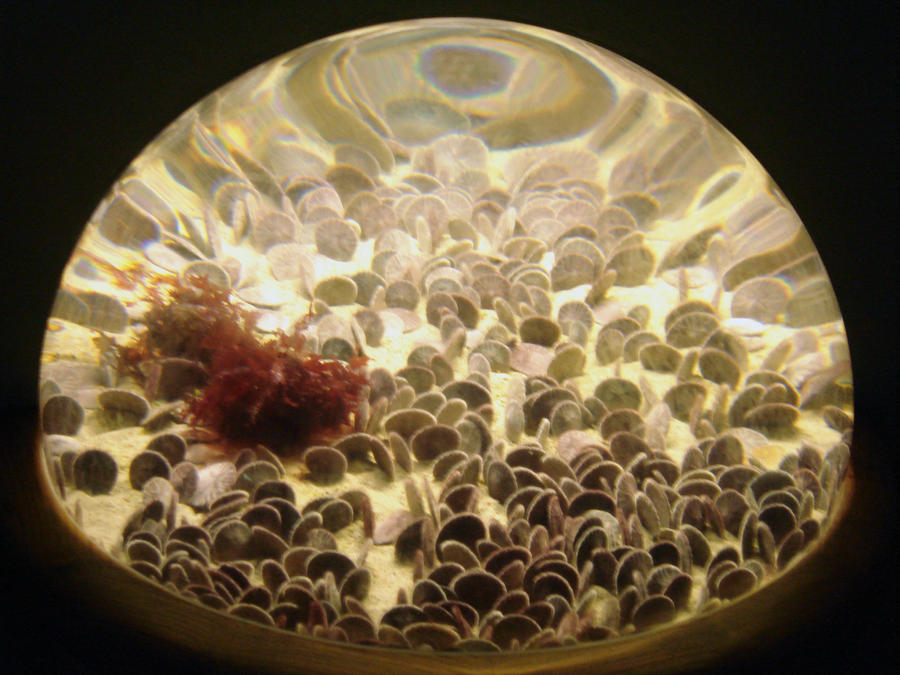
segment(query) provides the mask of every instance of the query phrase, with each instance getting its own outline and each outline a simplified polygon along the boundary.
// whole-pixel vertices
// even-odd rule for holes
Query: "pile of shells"
[[[747,195],[744,178],[760,172],[736,147],[682,101],[652,99],[636,91],[609,105],[583,149],[523,148],[499,160],[489,135],[457,129],[442,111],[415,133],[392,117],[383,123],[386,137],[357,134],[354,142],[332,142],[328,157],[309,149],[302,126],[285,116],[278,135],[245,148],[215,140],[205,108],[179,119],[164,141],[193,151],[151,147],[99,208],[66,272],[51,314],[41,376],[43,447],[55,488],[79,524],[138,574],[207,607],[290,632],[359,644],[444,651],[514,651],[602,640],[691,617],[752,592],[788,566],[823,533],[849,461],[853,406],[848,354],[839,312],[818,255],[792,211],[764,189]],[[138,274],[203,274],[259,313],[259,330],[276,334],[310,311],[307,346],[330,360],[369,355],[368,395],[355,414],[355,430],[336,441],[281,458],[262,445],[224,454],[201,430],[180,423],[184,401],[206,378],[202,364],[171,357],[145,364],[151,376],[140,386],[114,369],[113,347],[139,333],[145,304]],[[177,199],[141,173],[164,150]],[[672,124],[645,126],[663,111]],[[327,140],[327,120],[310,119]]]

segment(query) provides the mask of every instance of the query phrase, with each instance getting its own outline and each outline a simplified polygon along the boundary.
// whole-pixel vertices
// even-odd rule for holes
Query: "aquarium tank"
[[[208,608],[290,633],[361,645],[460,652],[512,652],[616,640],[741,601],[782,574],[827,536],[848,464],[853,419],[851,369],[840,309],[819,255],[799,217],[760,164],[722,126],[680,92],[625,59],[581,40],[534,27],[479,19],[429,19],[367,28],[316,42],[269,61],[215,91],[180,116],[139,154],[95,209],[64,271],[46,328],[40,372],[41,450],[57,497],[79,530],[106,554],[159,587]]]

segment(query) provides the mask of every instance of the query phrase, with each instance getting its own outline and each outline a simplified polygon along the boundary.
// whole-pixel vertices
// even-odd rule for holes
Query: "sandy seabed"
[[[142,493],[129,486],[128,467],[155,434],[138,427],[108,430],[97,411],[87,410],[86,422],[75,438],[87,448],[100,448],[112,454],[120,468],[114,489],[107,495],[92,495],[70,488],[65,501],[72,513],[79,512],[83,531],[104,550],[124,562],[121,533],[126,520],[142,503]],[[288,482],[296,493],[298,509],[315,498],[361,487],[371,497],[376,523],[406,506],[405,472],[397,466],[395,479],[391,482],[377,467],[354,462],[339,483],[323,487],[303,478],[306,469],[298,459],[284,459]],[[376,618],[396,603],[398,589],[412,590],[412,564],[396,562],[393,545],[371,546],[365,563],[372,575],[371,589],[364,604]],[[658,275],[636,288],[613,287],[605,304],[611,316],[622,315],[635,305],[646,305],[650,310],[648,330],[664,336],[663,318],[679,301],[679,289]],[[767,468],[776,468],[783,457],[805,441],[825,451],[841,439],[841,434],[825,425],[819,410],[802,410],[791,438],[775,440],[746,452]],[[405,366],[408,353],[418,344],[439,344],[440,331],[423,320],[423,325],[413,332],[403,333],[399,322],[386,322],[386,335],[379,346],[366,348],[370,368],[382,367],[394,372]],[[592,352],[600,324],[594,324],[587,342],[588,359],[584,374],[574,379],[583,395],[589,394],[600,381],[615,374],[635,382],[643,376],[659,398],[676,382],[675,374],[656,373],[643,369],[639,361],[599,367]],[[97,332],[63,320],[53,319],[44,344],[44,362],[67,359],[97,364],[97,350],[92,341]],[[755,371],[773,346],[797,332],[781,324],[761,324],[761,334],[744,337],[749,347],[749,372]],[[316,257],[316,278],[367,270],[372,256],[372,240],[360,243],[353,261],[341,263]],[[492,373],[490,377],[494,417],[492,432],[495,439],[505,439],[503,426],[506,392],[512,373]],[[666,437],[666,453],[679,465],[686,450],[697,442],[687,425],[672,418]],[[339,549],[353,558],[365,540],[359,520],[335,534]],[[725,308],[730,306],[730,292],[715,298],[717,283],[712,282],[690,290],[690,299],[703,299]],[[483,492],[476,512],[487,521],[493,517],[506,524],[505,508]],[[72,288],[118,294],[122,292],[101,281],[87,281],[70,273],[65,280]],[[553,317],[564,302],[584,299],[588,286],[582,286],[553,294]],[[285,327],[308,311],[309,301],[299,296],[296,302],[281,309]],[[478,345],[483,329],[497,322],[495,312],[483,309],[478,329],[468,332],[468,346]],[[432,478],[431,463],[415,462],[413,476],[416,481],[428,480],[436,496],[442,484]],[[843,338],[843,327],[839,322],[813,328],[822,343]],[[673,233],[660,230],[645,240],[660,260]],[[177,522],[199,524],[205,515],[179,503]],[[451,362],[458,378],[467,372],[465,355]],[[331,308],[334,313],[349,317],[356,305]],[[710,535],[714,552],[727,542]],[[548,438],[544,446],[548,452],[555,452],[556,439]],[[695,582],[705,578],[702,570],[694,569]],[[549,270],[552,266],[552,252],[542,263]],[[130,339],[127,335],[115,338],[120,344]],[[419,313],[424,316],[424,298],[419,303]],[[139,312],[140,302],[132,304],[132,311]],[[167,431],[178,431],[188,427],[174,426]],[[694,583],[695,596],[702,584]],[[536,439],[525,435],[520,442]]]

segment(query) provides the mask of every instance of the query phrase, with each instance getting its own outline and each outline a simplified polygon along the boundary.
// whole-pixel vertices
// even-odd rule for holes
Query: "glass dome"
[[[311,44],[261,65],[191,107],[140,154],[97,207],[66,267],[47,326],[41,369],[42,450],[59,499],[85,534],[114,558],[167,590],[213,609],[290,632],[365,645],[459,651],[513,651],[601,641],[684,620],[752,593],[801,559],[827,531],[848,462],[853,412],[849,356],[841,315],[821,259],[795,211],[750,153],[696,104],[642,69],[596,46],[542,29],[487,20],[433,19],[363,29]]]

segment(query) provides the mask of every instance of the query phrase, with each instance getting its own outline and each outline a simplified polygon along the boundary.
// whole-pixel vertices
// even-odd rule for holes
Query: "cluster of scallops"
[[[362,146],[338,144],[329,163],[299,146],[280,149],[277,166],[216,144],[197,119],[186,120],[203,157],[204,172],[187,163],[179,177],[207,207],[198,214],[170,205],[137,170],[122,180],[92,222],[65,276],[49,323],[41,388],[45,453],[56,490],[87,530],[94,513],[119,505],[116,535],[98,534],[121,562],[175,594],[245,619],[295,633],[365,645],[456,651],[526,650],[608,639],[688,617],[749,593],[782,570],[821,535],[848,464],[852,414],[849,361],[839,313],[819,259],[793,213],[769,192],[741,201],[728,196],[747,167],[716,168],[689,140],[702,131],[688,123],[669,154],[648,147],[613,162],[587,150],[528,149],[509,153],[504,169],[479,137],[444,135],[400,158],[390,176]],[[209,368],[172,347],[143,364],[143,380],[116,367],[116,350],[141,336],[151,309],[140,287],[164,272],[217,284],[232,302],[254,311],[258,340],[275,339],[302,319],[308,351],[333,362],[367,358],[366,382],[348,428],[304,447],[230,446],[184,413],[206,382]]]

